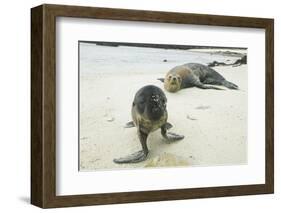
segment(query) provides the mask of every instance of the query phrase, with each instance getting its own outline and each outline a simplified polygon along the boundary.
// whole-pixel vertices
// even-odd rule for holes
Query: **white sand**
[[[150,163],[152,159],[159,159],[168,152],[168,156],[177,156],[187,161],[189,166],[237,165],[247,163],[247,65],[235,67],[215,67],[226,79],[238,85],[241,90],[205,90],[194,88],[185,89],[173,94],[165,92],[168,100],[168,107],[169,121],[174,126],[170,131],[185,135],[184,139],[172,144],[167,144],[158,130],[150,135],[148,139],[148,145],[150,152],[147,161],[136,164],[119,165],[112,162],[114,158],[123,157],[141,149],[135,128],[126,129],[122,127],[131,119],[131,105],[136,91],[144,85],[153,84],[163,89],[163,83],[155,79],[164,76],[170,67],[149,73],[138,70],[130,73],[100,74],[82,74],[80,82],[80,171],[102,170],[126,168],[141,168]]]

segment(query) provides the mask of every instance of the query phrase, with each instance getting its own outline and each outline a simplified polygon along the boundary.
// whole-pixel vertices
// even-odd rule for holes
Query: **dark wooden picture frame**
[[[274,19],[240,17],[178,13],[147,11],[119,9],[85,7],[56,5],[42,5],[31,9],[31,203],[37,206],[45,208],[75,206],[108,204],[171,200],[214,197],[260,194],[274,193]],[[167,23],[221,26],[256,28],[265,29],[266,49],[265,57],[266,65],[266,103],[265,122],[266,126],[265,147],[265,184],[249,185],[242,185],[200,188],[131,192],[78,195],[60,196],[56,196],[56,65],[56,17],[68,17],[102,19]]]

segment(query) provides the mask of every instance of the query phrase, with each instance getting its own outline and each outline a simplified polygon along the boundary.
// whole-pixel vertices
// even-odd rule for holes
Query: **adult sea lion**
[[[132,106],[131,113],[133,121],[127,123],[126,127],[130,127],[137,126],[137,132],[142,148],[143,149],[126,157],[119,158],[112,160],[116,163],[137,163],[145,160],[149,152],[147,145],[147,138],[150,133],[160,128],[162,136],[170,142],[180,140],[184,138],[184,136],[175,134],[176,133],[167,132],[167,130],[173,126],[167,122],[168,116],[166,107],[167,99],[164,93],[161,89],[157,87],[152,85],[142,87],[136,94]]]
[[[238,89],[238,86],[228,81],[221,75],[213,69],[207,66],[197,63],[188,63],[183,65],[177,66],[170,70],[166,75],[165,79],[161,78],[157,79],[164,82],[164,87],[167,91],[172,92],[176,92],[182,89],[192,87],[197,87],[203,89],[213,89],[222,90],[222,89],[214,86],[206,85],[207,84],[224,86],[230,89]]]

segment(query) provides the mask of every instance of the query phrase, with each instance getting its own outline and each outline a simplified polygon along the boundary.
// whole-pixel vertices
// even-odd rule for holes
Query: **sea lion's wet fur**
[[[188,63],[183,65],[177,66],[170,70],[166,75],[164,81],[164,87],[167,91],[172,92],[176,92],[182,89],[190,87],[197,87],[203,89],[215,89],[220,90],[220,88],[204,84],[208,84],[224,86],[230,89],[238,89],[238,86],[228,81],[221,75],[213,69],[207,66],[201,64],[195,63]]]
[[[167,130],[173,126],[171,124],[167,123],[168,115],[166,107],[167,99],[164,93],[161,89],[157,87],[152,85],[148,85],[140,89],[136,94],[133,102],[131,111],[133,122],[129,122],[125,127],[131,127],[136,126],[138,135],[140,141],[142,146],[142,150],[125,157],[117,159],[113,159],[115,163],[136,163],[145,160],[147,156],[149,151],[147,147],[147,138],[150,133],[160,128],[162,136],[168,140],[173,141],[179,140],[184,138],[183,136],[172,133],[168,133]]]

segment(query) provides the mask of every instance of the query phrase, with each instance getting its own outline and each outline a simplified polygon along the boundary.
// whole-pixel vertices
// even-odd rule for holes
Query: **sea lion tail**
[[[164,82],[164,78],[158,78],[157,80],[162,81],[160,82]]]
[[[233,89],[238,90],[239,88],[237,85],[231,82],[225,80],[225,81],[222,82],[222,85],[230,89]]]

